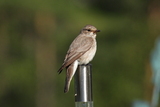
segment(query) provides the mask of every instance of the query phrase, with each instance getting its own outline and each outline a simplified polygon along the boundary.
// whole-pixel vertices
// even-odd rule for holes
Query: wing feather
[[[66,55],[64,62],[61,67],[58,71],[60,74],[62,71],[62,70],[71,64],[80,57],[92,47],[93,43],[94,42],[92,37],[86,37],[86,36],[82,34],[78,36],[77,35],[77,39],[76,37],[75,39],[71,44],[69,49]]]

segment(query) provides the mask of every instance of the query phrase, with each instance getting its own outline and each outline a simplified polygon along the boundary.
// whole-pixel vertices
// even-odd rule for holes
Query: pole
[[[75,107],[93,107],[92,89],[92,76],[91,65],[80,65],[80,67],[79,65],[75,75]]]

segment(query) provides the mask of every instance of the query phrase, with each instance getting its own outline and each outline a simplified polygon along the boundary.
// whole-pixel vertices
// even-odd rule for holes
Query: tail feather
[[[69,90],[71,79],[70,79],[66,77],[64,89],[64,93],[67,93]]]
[[[78,65],[78,61],[76,61],[78,60],[74,61],[71,65],[67,67],[66,78],[65,82],[64,93],[67,93],[69,91],[70,83],[76,71]]]

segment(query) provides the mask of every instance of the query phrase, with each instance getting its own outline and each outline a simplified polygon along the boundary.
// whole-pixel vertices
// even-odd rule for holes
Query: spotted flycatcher
[[[78,66],[78,65],[87,64],[92,60],[95,55],[97,47],[96,40],[96,33],[101,31],[99,30],[97,30],[97,28],[91,25],[86,25],[80,32],[80,34],[74,39],[69,48],[65,57],[65,59],[60,69],[58,70],[59,74],[61,73],[64,68],[66,68],[66,78],[65,82],[64,93],[68,92],[69,90],[70,83],[72,79],[72,78],[74,75]]]

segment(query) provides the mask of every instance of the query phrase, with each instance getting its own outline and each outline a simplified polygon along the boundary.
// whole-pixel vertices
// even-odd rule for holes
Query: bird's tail
[[[64,91],[64,93],[67,93],[69,91],[70,83],[75,73],[78,66],[78,61],[77,60],[75,61],[67,68],[66,77]]]
[[[64,93],[67,93],[69,90],[71,79],[70,79],[66,77],[64,89]]]

